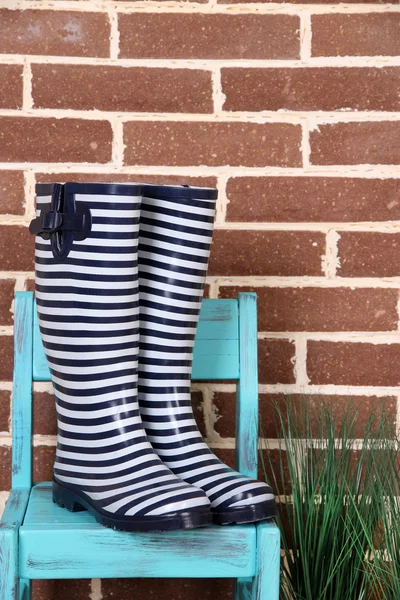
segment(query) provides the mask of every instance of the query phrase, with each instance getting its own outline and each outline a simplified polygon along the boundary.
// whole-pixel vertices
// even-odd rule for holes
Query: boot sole
[[[90,502],[76,491],[72,491],[57,482],[53,481],[53,502],[59,506],[66,509],[71,512],[78,512],[86,510],[95,517],[96,521],[105,527],[120,531],[134,532],[157,532],[190,529],[212,525],[213,521],[212,514],[208,508],[201,508],[195,511],[190,511],[175,513],[171,513],[165,516],[131,517],[122,515],[115,517],[111,517],[103,511],[92,506]]]
[[[253,523],[274,518],[277,514],[276,501],[272,500],[261,504],[250,505],[245,507],[240,507],[233,509],[228,509],[224,511],[216,512],[212,512],[214,524],[220,525],[239,524]]]

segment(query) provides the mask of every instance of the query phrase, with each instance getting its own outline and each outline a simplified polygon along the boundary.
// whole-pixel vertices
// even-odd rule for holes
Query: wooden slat
[[[31,484],[31,475],[32,453],[31,445],[32,423],[32,380],[33,324],[33,294],[29,292],[17,292],[15,296],[14,355],[12,430],[13,449],[12,454],[12,488],[29,488]]]
[[[199,323],[195,343],[192,380],[208,380],[237,379],[239,375],[239,352],[238,339],[239,335],[238,318],[238,304],[236,300],[215,300],[205,299],[202,304]],[[34,340],[34,361],[33,376],[35,381],[50,381],[50,374],[40,337],[40,333],[35,309]]]
[[[20,530],[20,576],[33,579],[50,578],[121,577],[222,577],[253,576],[255,571],[256,528],[252,525],[225,527],[210,527],[180,532],[134,533],[118,532],[102,527],[87,512],[71,513],[54,505],[51,498],[51,484],[38,484],[33,488],[25,521]]]
[[[258,450],[258,375],[257,352],[257,298],[255,293],[243,293],[238,295],[240,317],[239,322],[240,378],[237,388],[236,411],[236,467],[243,474],[250,477],[257,478]]]
[[[11,491],[7,501],[6,506],[0,521],[0,600],[18,600],[19,596],[19,577],[18,568],[19,564],[18,543],[18,530],[23,520],[30,492],[30,490],[19,488]]]

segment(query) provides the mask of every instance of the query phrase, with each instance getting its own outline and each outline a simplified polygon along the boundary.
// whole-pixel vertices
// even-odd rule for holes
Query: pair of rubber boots
[[[214,189],[183,186],[156,186],[136,184],[37,184],[37,212],[29,230],[36,236],[36,299],[41,335],[51,374],[56,400],[58,434],[53,487],[54,502],[72,511],[88,509],[104,526],[127,531],[154,531],[188,529],[214,523],[221,524],[254,522],[275,516],[275,505],[271,487],[244,476],[220,462],[203,440],[192,413],[190,393],[192,354],[210,251],[217,193]]]

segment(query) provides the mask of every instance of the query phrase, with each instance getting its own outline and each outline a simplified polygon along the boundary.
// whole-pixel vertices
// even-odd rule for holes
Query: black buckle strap
[[[40,215],[31,222],[29,228],[29,232],[34,235],[48,235],[60,231],[84,232],[84,215],[78,213],[70,214],[53,211],[42,211]]]

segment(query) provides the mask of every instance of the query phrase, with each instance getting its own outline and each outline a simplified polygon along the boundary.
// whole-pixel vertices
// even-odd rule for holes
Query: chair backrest
[[[195,341],[192,379],[200,381],[237,380],[236,428],[236,466],[242,473],[254,477],[257,473],[258,403],[257,358],[257,332],[256,295],[252,293],[240,293],[237,299],[205,299],[202,304],[200,319]],[[13,452],[12,479],[13,487],[31,487],[32,443],[32,381],[51,381],[50,374],[40,336],[35,303],[32,292],[17,292],[15,296],[13,410],[12,418]]]

